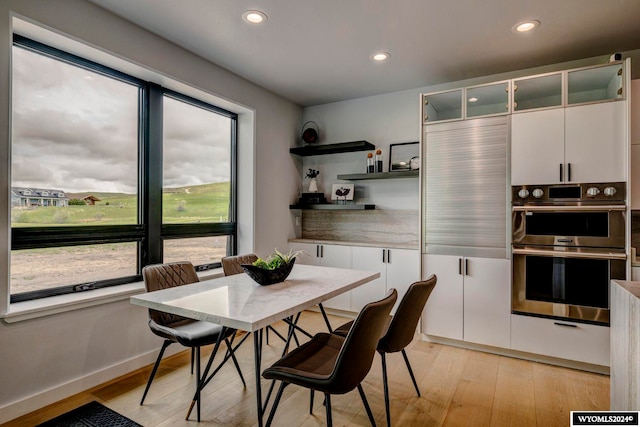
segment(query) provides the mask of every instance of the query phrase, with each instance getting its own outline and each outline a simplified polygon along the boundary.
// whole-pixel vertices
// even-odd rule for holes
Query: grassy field
[[[93,207],[88,205],[61,207],[46,207],[12,208],[12,227],[64,226],[75,225],[112,225],[135,224],[137,216],[137,195],[120,193],[94,193],[84,193],[66,194],[71,199],[84,197],[90,194],[100,199]],[[184,223],[217,222],[224,222],[228,220],[230,186],[229,182],[165,189],[163,193],[163,223],[167,224]]]

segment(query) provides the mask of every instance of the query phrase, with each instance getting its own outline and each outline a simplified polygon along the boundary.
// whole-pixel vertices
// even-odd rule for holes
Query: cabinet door
[[[386,267],[386,291],[394,287],[398,292],[398,301],[391,312],[394,314],[399,302],[403,297],[410,285],[415,282],[420,280],[420,254],[418,250],[396,249],[389,249]]]
[[[365,247],[352,247],[352,269],[358,270],[380,272],[380,278],[357,287],[351,291],[351,310],[358,313],[367,303],[381,299],[385,295],[387,279],[386,274],[386,264],[383,260],[383,255],[386,262],[386,255],[383,248]]]
[[[459,340],[463,340],[463,277],[459,272],[459,262],[461,257],[429,254],[424,256],[424,264],[425,278],[433,274],[437,275],[437,283],[427,302],[423,315],[422,331],[426,334]]]
[[[564,163],[564,109],[555,109],[536,111],[512,115],[511,144],[511,185],[553,184],[563,182],[560,173],[560,165]]]
[[[324,266],[340,268],[351,268],[351,247],[338,245],[326,245],[322,244],[320,250],[321,254],[320,265]],[[323,303],[325,307],[348,311],[350,311],[351,291],[349,291],[328,300]]]
[[[294,242],[290,244],[290,248],[294,251],[304,251],[301,255],[296,258],[296,263],[300,264],[311,265],[320,265],[320,260],[318,250],[319,245],[310,243]]]
[[[571,169],[570,182],[586,183],[627,181],[627,160],[625,122],[625,102],[607,102],[566,108],[565,114],[565,160]]]
[[[505,348],[509,348],[510,342],[511,293],[510,282],[510,261],[505,259],[475,258],[465,258],[464,290],[464,340],[471,342]]]

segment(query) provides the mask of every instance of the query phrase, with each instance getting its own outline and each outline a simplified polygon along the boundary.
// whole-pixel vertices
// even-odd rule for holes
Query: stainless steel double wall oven
[[[601,183],[541,186],[512,186],[512,210],[513,282],[512,309],[513,313],[609,325],[609,313],[610,279],[626,279],[626,259],[625,248],[626,226],[626,183]]]

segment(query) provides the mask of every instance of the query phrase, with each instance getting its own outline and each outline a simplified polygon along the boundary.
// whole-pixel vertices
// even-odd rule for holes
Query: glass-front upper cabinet
[[[612,100],[621,99],[624,97],[623,88],[623,69],[624,67],[622,63],[614,63],[608,65],[575,70],[568,72],[568,105],[574,104]]]
[[[513,91],[514,95],[513,102],[513,112],[541,108],[558,107],[562,106],[562,73],[556,73],[554,74],[544,75],[514,80],[513,85]]]
[[[501,82],[467,88],[465,91],[466,113],[466,118],[471,118],[481,116],[504,114],[509,113],[509,80]]]
[[[429,123],[450,120],[457,120],[462,119],[462,99],[463,89],[457,89],[451,91],[441,92],[423,95],[423,123]]]

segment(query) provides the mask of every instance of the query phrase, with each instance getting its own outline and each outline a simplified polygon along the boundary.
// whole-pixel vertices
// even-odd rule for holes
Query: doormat
[[[142,427],[141,425],[95,401],[89,403],[70,411],[44,423],[38,425],[38,427],[70,427],[68,426],[79,427]]]

